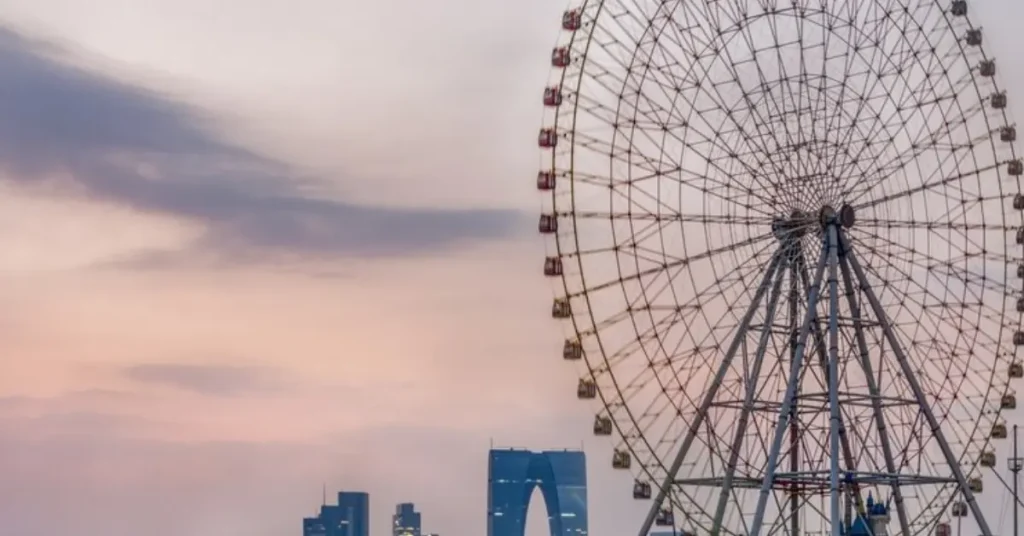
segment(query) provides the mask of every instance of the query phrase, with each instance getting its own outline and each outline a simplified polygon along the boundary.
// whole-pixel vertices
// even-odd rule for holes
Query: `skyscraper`
[[[415,506],[411,503],[401,503],[396,506],[396,512],[392,519],[393,523],[393,536],[421,536],[421,514],[415,511]]]
[[[303,520],[303,536],[369,536],[369,498],[367,493],[361,492],[338,492],[338,505],[325,505],[321,507],[320,515],[314,518],[307,518]]]
[[[587,515],[587,491],[585,454],[578,451],[553,451],[535,452],[523,450],[490,450],[489,460],[488,513],[487,536],[525,536],[526,518],[531,496],[535,488],[539,487],[546,505],[551,536],[587,536],[588,530]]]

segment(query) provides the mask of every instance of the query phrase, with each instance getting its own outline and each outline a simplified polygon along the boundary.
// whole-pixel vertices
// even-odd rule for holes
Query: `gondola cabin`
[[[558,223],[557,216],[552,214],[542,214],[539,219],[538,224],[538,229],[541,234],[552,234],[558,232]]]
[[[550,191],[555,189],[556,183],[556,178],[554,172],[550,171],[539,171],[537,177],[537,189],[541,191]]]
[[[973,477],[968,480],[968,488],[974,493],[981,493],[983,490],[983,483],[981,477]]]
[[[578,360],[582,358],[583,352],[582,346],[579,341],[571,340],[567,340],[564,342],[562,355],[564,360]]]
[[[1009,175],[1014,176],[1021,176],[1024,172],[1024,163],[1019,159],[1008,162],[1007,171]]]
[[[1024,332],[1019,331],[1014,333],[1013,337],[1013,341],[1014,345],[1019,346],[1024,346]]]
[[[996,463],[996,456],[994,452],[990,451],[986,451],[981,454],[979,461],[980,465],[984,467],[994,467]]]
[[[629,451],[621,449],[617,449],[613,452],[612,461],[612,467],[615,469],[629,469],[631,466],[631,455]]]
[[[1000,128],[1000,141],[1005,142],[1012,142],[1016,140],[1016,130],[1014,126],[1005,126]]]
[[[569,50],[566,46],[553,49],[551,57],[551,63],[553,67],[560,68],[564,68],[570,65],[571,61],[571,55]]]
[[[1007,96],[1005,92],[1000,92],[992,95],[990,101],[993,109],[1001,110],[1007,108]]]
[[[1017,302],[1016,303],[1016,310],[1019,312],[1024,312],[1024,298],[1018,298]]]
[[[664,507],[659,510],[656,516],[655,521],[655,525],[660,526],[674,526],[674,515],[672,509],[668,507]]]
[[[951,15],[956,16],[967,16],[967,4],[966,0],[954,0],[951,5]]]
[[[568,299],[562,298],[557,298],[553,301],[552,308],[552,317],[556,319],[566,319],[571,317],[571,307]]]
[[[1015,361],[1009,365],[1008,373],[1010,378],[1017,379],[1024,377],[1024,364],[1018,361]]]
[[[1024,228],[1021,228],[1017,230],[1016,235],[1016,242],[1019,246],[1020,245],[1024,244]]]
[[[579,30],[582,26],[582,13],[578,8],[573,10],[564,11],[562,18],[562,29],[568,31],[574,31]]]
[[[562,95],[558,87],[549,87],[544,90],[543,99],[543,104],[548,107],[558,107],[562,102]]]
[[[596,398],[597,392],[597,387],[595,382],[591,379],[580,379],[578,383],[577,393],[578,399],[592,399]]]
[[[991,438],[996,439],[1005,439],[1007,436],[1007,428],[1005,424],[1001,423],[996,423],[993,427],[991,433]]]
[[[979,72],[982,77],[994,77],[996,73],[996,66],[994,60],[983,60],[979,65]]]
[[[639,500],[651,499],[651,484],[648,482],[639,480],[635,480],[633,488],[633,498]]]
[[[975,29],[967,30],[966,41],[967,45],[972,46],[981,46],[983,40],[982,33],[981,29]]]
[[[611,418],[606,416],[596,416],[593,425],[593,433],[597,436],[611,436],[613,429],[613,424]]]
[[[954,517],[966,517],[968,512],[968,508],[966,503],[962,501],[958,501],[953,504],[951,508],[951,515]]]
[[[935,532],[935,536],[951,536],[950,524],[946,522],[940,522],[936,527]]]
[[[544,263],[543,272],[545,276],[561,276],[563,273],[563,265],[560,257],[546,257]]]
[[[1001,409],[1009,410],[1016,409],[1017,406],[1015,394],[1008,393],[1001,396],[1000,403]]]
[[[558,140],[556,131],[552,128],[545,128],[540,130],[538,137],[538,145],[542,148],[553,148],[557,146],[557,142]]]

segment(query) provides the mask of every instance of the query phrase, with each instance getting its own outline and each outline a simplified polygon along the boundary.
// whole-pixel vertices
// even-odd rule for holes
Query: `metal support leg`
[[[807,309],[801,330],[796,352],[792,363],[786,391],[775,432],[764,477],[758,498],[757,507],[749,536],[759,536],[768,500],[774,480],[776,467],[780,453],[782,440],[786,429],[800,376],[801,366],[812,321],[827,260],[827,250],[823,249],[816,272],[814,283],[809,293]]]
[[[845,235],[839,232],[840,244],[860,285],[860,289],[867,299],[877,320],[880,324],[906,380],[914,394],[920,409],[925,416],[934,437],[938,443],[948,464],[964,495],[983,536],[992,536],[992,533],[961,468],[941,429],[940,425],[927,401],[925,394],[903,349],[899,342],[881,303],[875,294]]]
[[[822,367],[825,381],[829,382],[830,374],[828,365],[829,360],[824,337],[816,320],[812,325],[812,334]],[[843,459],[849,469],[855,468],[856,464],[854,459],[852,450],[841,413],[839,417],[839,438],[842,451]],[[864,513],[864,504],[859,484],[855,481],[848,492],[852,493],[856,510],[860,513]],[[806,286],[810,286],[809,275],[805,263],[801,257],[800,261],[802,282]],[[847,522],[851,522],[850,515],[845,516]]]
[[[779,268],[769,301],[750,376],[747,380],[744,402],[731,447],[725,474],[716,509],[711,532],[711,536],[718,536],[720,532],[737,465],[743,438],[747,430],[748,421],[752,411],[754,398],[757,392],[758,380],[772,330],[769,326],[775,314],[781,292],[781,286],[784,278],[785,270]]]
[[[781,248],[773,254],[763,279],[756,292],[746,313],[737,326],[735,334],[717,372],[695,416],[688,429],[682,445],[677,452],[668,470],[637,536],[647,536],[664,501],[669,492],[687,453],[690,448],[729,369],[742,340],[744,340],[752,318],[769,287],[773,276],[782,259],[783,249]]]
[[[840,247],[840,265],[849,308],[854,326],[855,338],[871,401],[875,424],[882,447],[886,470],[891,475],[895,475],[897,471],[893,449],[887,433],[887,428],[881,402],[881,394],[873,371],[860,308],[855,295],[855,288],[853,284],[849,266],[846,260],[845,250]],[[912,534],[901,488],[895,476],[891,479],[891,487],[901,531],[905,535]]]
[[[829,293],[829,321],[828,376],[830,416],[830,480],[831,536],[840,536],[842,532],[840,474],[840,412],[838,392],[839,387],[838,348],[838,324],[839,308],[837,266],[838,262],[838,237],[835,223],[827,225],[827,234],[829,275],[828,279]]]

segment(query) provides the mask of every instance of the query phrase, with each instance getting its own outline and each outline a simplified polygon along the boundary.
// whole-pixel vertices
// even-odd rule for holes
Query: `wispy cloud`
[[[124,369],[124,375],[131,380],[142,383],[157,384],[207,396],[236,396],[250,394],[266,394],[286,390],[289,384],[280,377],[280,372],[261,367],[212,365],[197,365],[166,363],[164,364],[146,364],[130,366]]]
[[[32,40],[0,26],[0,170],[10,179],[25,185],[60,179],[71,192],[101,201],[115,203],[144,212],[171,215],[201,224],[207,231],[190,250],[224,261],[249,262],[285,257],[324,257],[402,254],[449,247],[469,241],[500,238],[522,229],[524,221],[514,211],[417,209],[359,205],[311,192],[319,183],[299,176],[286,164],[231,143],[214,132],[212,118],[197,107],[74,65],[69,52],[49,43]],[[162,265],[182,259],[177,253],[147,254],[134,264],[142,266]]]

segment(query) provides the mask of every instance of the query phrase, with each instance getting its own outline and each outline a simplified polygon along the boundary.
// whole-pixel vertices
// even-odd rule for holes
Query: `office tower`
[[[369,499],[367,493],[359,492],[339,492],[337,505],[325,505],[321,507],[320,515],[314,518],[307,518],[303,520],[303,536],[369,536]]]
[[[501,450],[490,450],[489,461],[488,507],[488,536],[524,536],[530,499],[535,488],[539,488],[546,505],[551,536],[586,536],[588,532],[586,466],[584,453],[577,451],[549,451]]]
[[[421,514],[415,511],[415,506],[411,503],[401,503],[396,506],[396,512],[392,519],[393,523],[393,536],[421,536]]]

